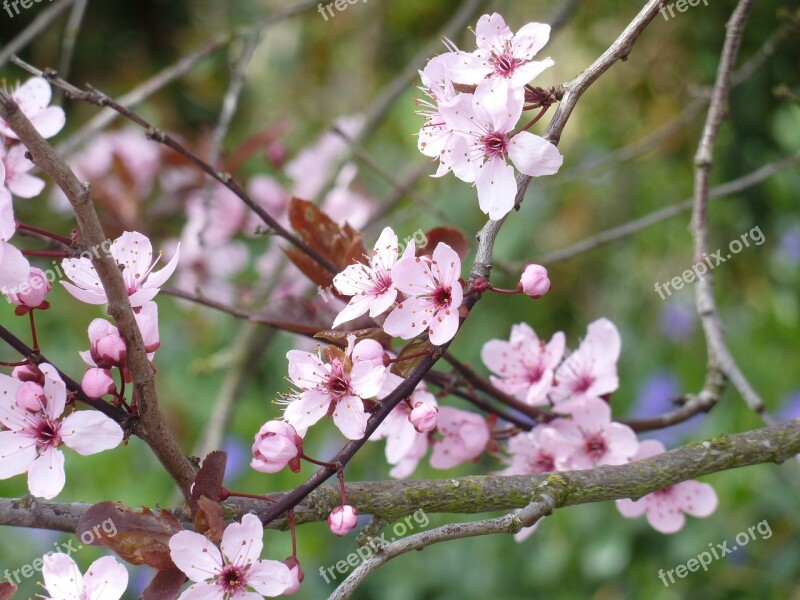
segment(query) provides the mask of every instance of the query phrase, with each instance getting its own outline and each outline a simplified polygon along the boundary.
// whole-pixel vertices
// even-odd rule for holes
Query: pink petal
[[[0,241],[0,288],[13,289],[27,282],[29,278],[30,270],[30,266],[27,260],[21,252],[13,246],[1,240]]]
[[[459,319],[458,310],[450,310],[449,313],[442,316],[433,318],[429,327],[430,337],[430,341],[433,345],[440,346],[450,341],[457,333],[459,325]]]
[[[263,596],[272,597],[281,595],[291,583],[291,573],[288,567],[284,563],[272,560],[261,560],[254,564],[247,574],[247,584]]]
[[[647,511],[647,522],[656,530],[665,534],[670,534],[679,531],[685,525],[685,517],[682,511],[671,508],[667,508],[663,506],[659,506],[656,510],[651,509]]]
[[[533,176],[551,175],[557,172],[563,163],[563,157],[556,146],[542,137],[523,131],[511,138],[508,149],[509,156],[518,170],[526,175]]]
[[[170,555],[172,560],[178,568],[186,574],[189,579],[195,582],[201,582],[216,575],[222,568],[222,556],[219,549],[206,537],[197,533],[188,531],[181,531],[171,537],[169,541]]]
[[[333,327],[335,328],[342,324],[359,317],[369,311],[373,301],[370,296],[356,292],[356,295],[353,295],[349,302],[340,312],[336,317],[333,323]],[[343,287],[347,290],[347,286],[340,285],[341,280],[337,287],[341,293],[345,293]]]
[[[517,58],[529,60],[533,58],[547,43],[549,39],[551,28],[549,24],[537,23],[528,23],[518,30],[512,41],[512,54]]]
[[[66,386],[55,368],[51,364],[44,363],[39,367],[45,377],[44,392],[47,399],[47,404],[45,411],[49,418],[54,420],[61,416],[64,410],[66,401]]]
[[[83,589],[83,577],[74,560],[64,553],[56,553],[43,556],[42,574],[44,579],[44,586],[52,598],[59,599],[76,599],[82,597]]]
[[[619,512],[626,518],[637,518],[646,512],[646,505],[645,498],[641,498],[635,501],[628,499],[622,499],[616,500],[616,505]]]
[[[20,435],[12,431],[0,431],[0,479],[6,479],[26,472],[37,457],[36,441],[32,438]]]
[[[688,514],[697,517],[704,517],[708,516],[714,512],[718,505],[718,499],[713,487],[707,484],[692,480],[690,480],[675,485],[675,493],[679,494],[682,509]]]
[[[180,595],[179,600],[223,600],[223,589],[214,582],[210,581],[208,582],[201,582],[193,584]]]
[[[422,333],[427,327],[422,323],[429,316],[425,309],[427,305],[413,298],[408,298],[401,303],[389,314],[384,322],[383,330],[390,335],[404,339],[410,339]]]
[[[52,499],[60,493],[65,485],[64,456],[62,452],[53,448],[48,448],[33,462],[28,471],[28,485],[30,493],[35,496],[47,499]]]
[[[382,366],[377,367],[368,362],[358,362],[352,367],[351,374],[351,387],[359,397],[366,399],[376,396],[380,391],[386,377],[386,368]]]
[[[484,163],[478,171],[475,182],[477,189],[480,209],[493,220],[500,220],[513,209],[517,190],[517,185],[513,167],[509,165],[502,159],[495,158]]]
[[[32,198],[41,193],[45,186],[45,182],[43,180],[27,174],[16,176],[14,179],[8,186],[12,193],[21,198]]]
[[[497,48],[502,48],[508,40],[512,38],[513,34],[501,15],[496,12],[491,15],[483,15],[479,20],[476,26],[476,43],[478,47],[485,50],[489,50]]]
[[[86,596],[92,600],[118,600],[126,590],[128,583],[128,573],[124,566],[111,556],[106,556],[97,560],[89,566],[84,577],[84,589]]]
[[[13,205],[12,198],[8,191],[3,186],[5,170],[0,173],[0,203],[0,240],[3,241],[10,239],[14,234],[16,230],[16,225],[14,219]],[[2,169],[2,161],[0,161],[0,169]]]
[[[88,290],[78,287],[68,281],[62,280],[60,282],[71,295],[80,301],[92,305],[101,305],[107,303],[107,299],[104,291],[100,290]]]
[[[171,276],[177,268],[179,259],[180,243],[179,243],[172,258],[167,265],[157,272],[151,272],[143,285],[146,288],[161,288]]]
[[[55,135],[65,126],[65,112],[59,107],[53,106],[45,109],[29,119],[41,136],[46,139]]]
[[[353,396],[348,396],[337,402],[333,415],[334,424],[339,428],[343,435],[349,439],[354,440],[361,439],[364,435],[368,417],[364,410],[363,403],[360,398]]]
[[[111,244],[111,254],[118,263],[124,266],[123,276],[129,288],[140,287],[147,272],[153,261],[152,246],[149,239],[140,233],[126,231]]]
[[[317,355],[298,350],[292,350],[287,353],[288,365],[288,373],[291,380],[294,384],[303,389],[313,387],[323,381],[326,377],[326,373],[324,365]]]
[[[309,390],[302,393],[288,404],[284,412],[284,419],[298,430],[298,433],[302,436],[300,430],[304,431],[309,427],[317,422],[327,414],[331,399],[330,395],[320,390]]]
[[[256,563],[259,559],[263,548],[263,526],[258,517],[252,514],[245,514],[240,524],[235,522],[227,526],[223,534],[221,544],[221,550],[224,556],[228,558],[229,563],[242,567]]]
[[[51,100],[52,94],[50,85],[44,78],[38,77],[33,77],[20,86],[13,94],[13,96],[23,113],[29,117],[45,109]]]
[[[62,424],[61,433],[64,444],[68,447],[82,455],[90,455],[117,447],[123,441],[123,432],[120,426],[107,416],[98,411],[88,410],[82,410],[73,413],[63,420]]]
[[[434,274],[438,274],[439,281],[443,284],[452,286],[454,295],[460,293],[460,285],[457,280],[461,275],[461,264],[460,257],[450,246],[442,242],[436,246],[432,255],[432,261],[431,270]],[[461,299],[453,298],[453,304],[460,304]]]

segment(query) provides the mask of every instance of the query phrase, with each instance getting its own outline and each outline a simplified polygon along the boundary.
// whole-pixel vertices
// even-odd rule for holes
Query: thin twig
[[[58,66],[58,71],[62,77],[68,78],[72,62],[73,55],[77,39],[83,19],[88,0],[76,0],[67,22],[63,36]],[[60,105],[63,94],[63,90],[56,90],[55,103]]]

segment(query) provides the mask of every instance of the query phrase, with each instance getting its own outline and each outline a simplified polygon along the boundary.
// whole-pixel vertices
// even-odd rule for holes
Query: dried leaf
[[[194,519],[195,527],[197,532],[205,535],[212,541],[216,543],[220,543],[226,525],[221,504],[203,496],[198,499],[199,509],[196,514]]]
[[[219,497],[219,493],[223,482],[227,460],[227,454],[223,451],[213,451],[207,455],[196,475],[190,500],[190,507],[193,517],[199,508],[198,502],[198,498],[205,497],[216,501]]]
[[[449,227],[437,227],[429,231],[425,234],[428,241],[426,245],[417,252],[418,256],[426,255],[431,256],[437,245],[441,242],[445,243],[453,249],[459,256],[462,262],[469,253],[469,244],[464,233],[457,229]]]
[[[142,600],[175,600],[179,595],[182,585],[187,579],[184,573],[176,567],[163,570],[159,570],[143,592],[142,596]]]
[[[137,511],[121,504],[109,501],[94,505],[86,512],[76,528],[76,535],[84,544],[104,546],[112,550],[124,560],[135,565],[147,565],[160,570],[173,568],[168,545],[169,539],[176,533],[182,530],[181,522],[168,511],[160,510],[157,514],[145,507]]]

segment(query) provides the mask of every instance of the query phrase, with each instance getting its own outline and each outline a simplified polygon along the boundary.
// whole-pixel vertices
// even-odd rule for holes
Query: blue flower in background
[[[655,417],[671,411],[677,407],[671,401],[681,393],[681,385],[674,373],[667,371],[659,371],[648,378],[638,391],[633,416],[635,418],[646,418]],[[701,413],[682,423],[663,429],[645,433],[641,435],[641,439],[657,439],[663,443],[669,448],[677,446],[684,434],[697,429],[705,415]]]
[[[800,418],[800,388],[792,392],[783,400],[781,409],[778,416],[780,421],[787,421]]]
[[[252,456],[251,451],[251,447],[236,437],[230,436],[224,439],[223,449],[227,454],[227,462],[224,482],[229,483],[237,479],[249,465]]]
[[[684,340],[692,334],[696,326],[697,320],[694,304],[688,300],[675,298],[668,301],[660,316],[660,328],[664,335],[672,341],[676,342]]]
[[[790,227],[781,235],[778,246],[778,252],[785,261],[795,266],[800,264],[800,224],[795,224]]]

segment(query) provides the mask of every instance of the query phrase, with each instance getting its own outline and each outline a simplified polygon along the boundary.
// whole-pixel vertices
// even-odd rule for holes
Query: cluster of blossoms
[[[472,52],[461,51],[448,41],[451,50],[432,59],[420,73],[422,82],[421,90],[428,99],[419,102],[423,108],[419,112],[426,120],[419,133],[419,148],[422,153],[439,161],[438,176],[451,172],[461,180],[475,185],[481,210],[492,219],[501,219],[514,207],[517,186],[514,167],[528,177],[556,174],[564,159],[554,144],[543,138],[526,131],[536,120],[516,129],[524,111],[544,106],[529,82],[547,68],[554,64],[550,58],[533,60],[549,38],[550,26],[542,23],[529,23],[514,34],[499,13],[480,17],[475,30],[477,49]]]

